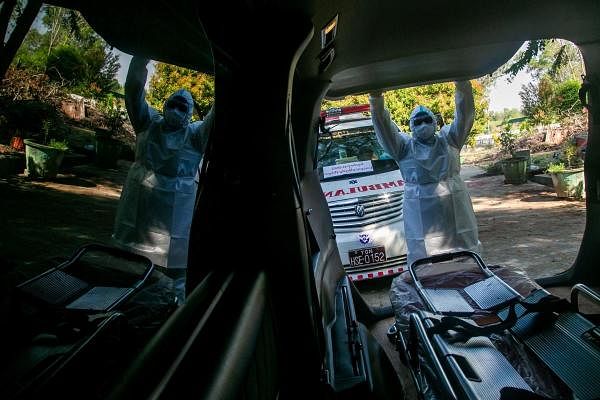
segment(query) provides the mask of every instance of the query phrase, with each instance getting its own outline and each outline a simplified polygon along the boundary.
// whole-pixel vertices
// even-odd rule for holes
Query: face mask
[[[178,129],[184,127],[188,122],[187,112],[183,112],[176,108],[165,108],[163,116],[168,127],[174,129]]]
[[[431,124],[425,123],[419,124],[421,125],[414,126],[413,132],[414,136],[418,141],[422,142],[426,142],[430,140],[434,136],[435,132],[435,127],[432,122]]]

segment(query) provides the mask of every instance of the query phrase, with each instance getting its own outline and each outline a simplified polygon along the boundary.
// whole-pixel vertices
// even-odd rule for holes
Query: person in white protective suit
[[[409,123],[413,136],[402,133],[391,119],[389,112],[384,108],[384,99],[381,93],[370,93],[370,107],[375,131],[378,139],[384,150],[394,158],[398,164],[405,181],[403,205],[404,226],[408,252],[408,265],[422,258],[451,251],[466,250],[480,252],[477,224],[469,194],[460,174],[460,152],[473,125],[475,111],[471,85],[469,81],[456,82],[454,121],[449,125],[445,125],[436,133],[437,121],[432,111],[420,104],[411,113]]]
[[[113,238],[116,245],[150,258],[156,266],[175,281],[175,290],[180,302],[184,299],[185,273],[187,267],[188,243],[197,189],[196,174],[203,155],[213,118],[212,108],[203,121],[191,122],[194,104],[191,94],[185,90],[177,90],[164,103],[162,116],[146,103],[144,89],[147,78],[146,66],[149,60],[134,57],[130,64],[125,84],[125,101],[130,120],[136,133],[135,161],[130,169],[123,188],[116,215]]]

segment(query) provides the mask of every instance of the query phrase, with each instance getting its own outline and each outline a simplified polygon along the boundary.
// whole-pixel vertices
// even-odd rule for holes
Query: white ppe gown
[[[468,190],[460,176],[460,151],[472,127],[474,116],[474,105],[470,82],[458,82],[455,97],[456,108],[454,121],[449,125],[444,126],[431,142],[423,143],[401,132],[391,119],[389,112],[384,107],[384,98],[380,96],[370,98],[372,117],[376,134],[381,145],[397,162],[405,181],[403,212],[404,224],[408,253],[408,265],[419,259],[446,252],[462,250],[480,252],[477,223]]]
[[[196,176],[212,121],[212,110],[203,121],[188,123],[193,111],[193,101],[188,92],[180,90],[171,95],[170,99],[177,97],[188,104],[188,110],[182,114],[173,116],[183,121],[181,125],[173,129],[157,111],[147,105],[144,95],[144,87],[147,75],[146,63],[134,58],[130,66],[126,83],[126,99],[129,116],[137,135],[135,161],[129,171],[120,199],[114,228],[113,239],[116,245],[148,257],[157,265],[168,268],[187,268],[189,234],[192,220],[197,188]],[[163,113],[178,112],[165,109]]]

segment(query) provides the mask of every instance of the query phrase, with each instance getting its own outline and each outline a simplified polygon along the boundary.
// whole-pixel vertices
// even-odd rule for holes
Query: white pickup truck
[[[319,134],[318,149],[318,165],[322,189],[329,206],[339,252],[345,268],[351,280],[363,280],[398,274],[404,270],[406,262],[406,246],[403,222],[403,204],[404,182],[396,162],[387,155],[377,141],[370,116],[368,104],[331,109],[321,113],[322,122]]]

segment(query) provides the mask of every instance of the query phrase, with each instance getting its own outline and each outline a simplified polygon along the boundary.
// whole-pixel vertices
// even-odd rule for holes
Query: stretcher
[[[418,260],[409,267],[409,271],[393,280],[391,298],[397,321],[390,329],[389,336],[398,346],[401,358],[409,370],[420,397],[424,399],[600,399],[600,329],[591,319],[579,312],[577,299],[581,293],[600,304],[600,296],[582,284],[574,286],[571,302],[553,296],[519,271],[502,267],[488,268],[476,253],[461,251]]]
[[[0,399],[59,398],[63,399],[100,398],[111,389],[106,385],[119,374],[129,358],[134,356],[148,338],[173,311],[177,300],[172,293],[168,278],[155,271],[153,263],[145,257],[101,244],[88,244],[77,249],[66,261],[15,287],[12,298],[11,321],[5,332],[11,335],[11,346],[4,351],[0,379]]]
[[[123,250],[99,244],[89,244],[78,248],[68,260],[53,268],[19,285],[17,289],[24,297],[36,302],[41,306],[68,311],[80,311],[104,313],[111,311],[129,297],[144,284],[154,269],[153,263],[146,258]],[[111,260],[119,260],[111,264]],[[123,267],[134,265],[128,269]]]

